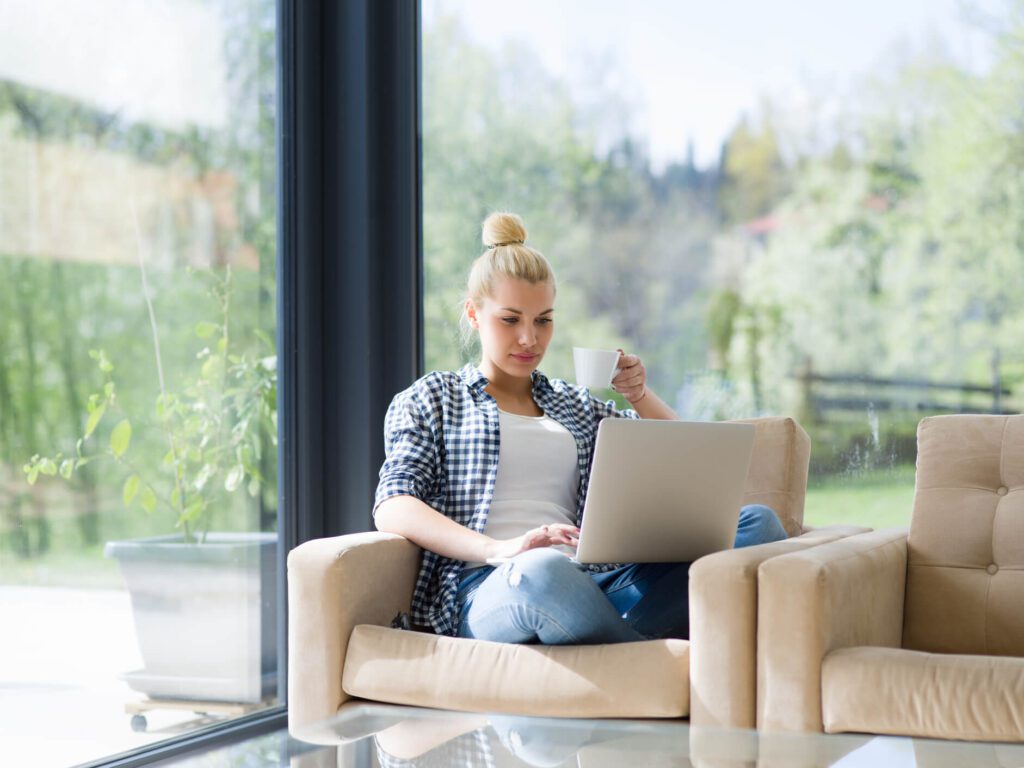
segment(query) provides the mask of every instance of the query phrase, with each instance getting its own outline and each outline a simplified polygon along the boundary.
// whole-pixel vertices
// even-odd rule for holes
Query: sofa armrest
[[[907,559],[907,529],[891,529],[852,536],[765,561],[759,568],[758,585],[757,679],[757,728],[768,731],[819,731],[823,730],[821,702],[821,672],[823,659],[833,649],[865,645],[895,647],[901,646]]]
[[[358,624],[388,625],[399,611],[408,611],[420,560],[418,547],[402,537],[392,534],[369,532],[309,541],[293,549],[288,555],[288,665],[289,727],[293,729],[331,717],[348,697],[341,689],[342,671],[351,630]]]
[[[718,552],[698,559],[691,567],[689,576],[690,634],[690,722],[695,725],[753,729],[756,725],[756,650],[758,615],[758,567],[768,559],[830,542],[845,536],[870,530],[865,528],[836,526],[777,542]]]

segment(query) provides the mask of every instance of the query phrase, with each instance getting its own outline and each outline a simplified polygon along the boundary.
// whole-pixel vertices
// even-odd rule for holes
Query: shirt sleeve
[[[408,495],[427,502],[437,485],[439,448],[436,427],[414,390],[407,390],[394,397],[385,417],[384,433],[386,457],[379,474],[379,481],[375,496],[374,515],[382,502],[395,496]]]
[[[615,400],[602,401],[590,394],[591,409],[594,415],[594,421],[595,425],[605,418],[619,418],[640,419],[641,417],[637,411],[630,409],[620,410],[617,406]]]

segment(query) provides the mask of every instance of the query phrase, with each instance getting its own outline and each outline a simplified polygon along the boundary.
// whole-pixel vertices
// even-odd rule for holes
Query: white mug
[[[573,347],[573,352],[576,380],[578,385],[596,389],[610,388],[612,379],[617,371],[617,365],[620,355],[619,351]]]

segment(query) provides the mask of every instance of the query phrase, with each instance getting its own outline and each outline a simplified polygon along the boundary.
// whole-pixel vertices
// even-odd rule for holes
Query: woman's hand
[[[530,549],[560,545],[567,545],[575,548],[578,542],[579,528],[566,524],[557,523],[534,528],[515,538],[503,540],[495,540],[494,545],[488,555],[487,560],[505,560]]]
[[[635,405],[645,398],[647,394],[646,379],[646,370],[639,357],[635,355],[626,353],[619,348],[620,357],[617,366],[620,372],[612,379],[612,389],[621,394],[631,405]]]

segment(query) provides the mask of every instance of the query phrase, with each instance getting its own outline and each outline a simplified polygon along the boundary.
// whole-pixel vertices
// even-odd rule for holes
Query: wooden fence
[[[1010,401],[1012,390],[1004,386],[997,372],[993,375],[993,382],[987,385],[968,382],[937,381],[917,378],[877,377],[859,374],[838,373],[822,374],[807,369],[797,377],[801,384],[806,416],[820,423],[831,412],[902,411],[922,413],[968,413],[1013,414],[1020,412]]]

